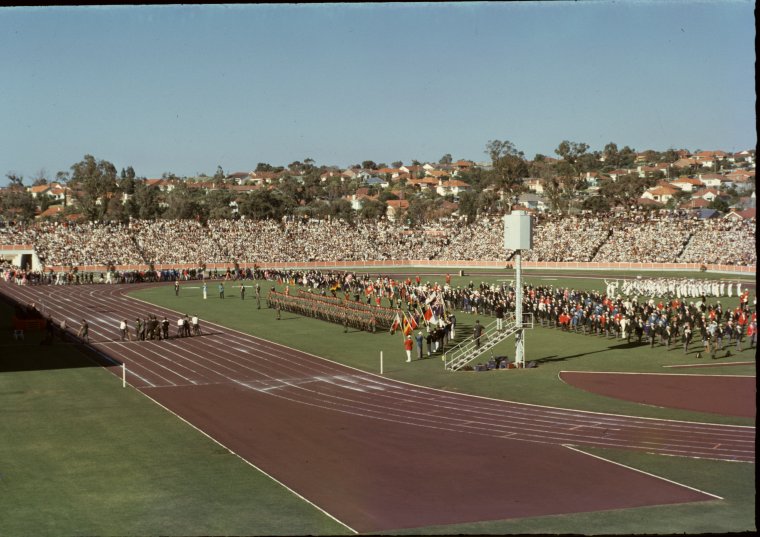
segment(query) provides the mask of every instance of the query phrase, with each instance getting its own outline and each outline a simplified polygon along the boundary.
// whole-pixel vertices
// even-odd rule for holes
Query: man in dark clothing
[[[165,340],[169,339],[169,327],[170,323],[166,317],[165,316],[162,322],[161,321],[161,326],[163,335],[163,339]]]
[[[482,335],[482,326],[479,322],[477,319],[474,326],[473,337],[475,341],[476,348],[480,348],[481,342],[480,340]]]
[[[504,307],[502,302],[498,302],[495,308],[495,313],[497,324],[497,330],[503,330],[504,311]]]

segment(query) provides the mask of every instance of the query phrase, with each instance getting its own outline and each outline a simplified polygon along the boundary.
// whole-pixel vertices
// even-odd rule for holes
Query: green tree
[[[497,189],[504,192],[507,196],[511,196],[515,193],[520,191],[521,180],[528,175],[529,170],[523,151],[518,151],[514,144],[507,140],[490,140],[486,145],[486,152],[491,158],[493,168],[490,174],[490,183],[494,185]]]
[[[23,175],[18,174],[15,172],[9,172],[5,174],[9,182],[9,186],[23,187]]]
[[[239,206],[239,213],[244,216],[257,220],[272,219],[280,219],[291,211],[295,206],[290,199],[285,196],[280,192],[276,190],[261,189],[254,192],[248,196]]]
[[[602,152],[605,160],[605,164],[611,169],[615,169],[619,166],[620,156],[617,144],[611,142],[606,144]]]
[[[609,212],[611,207],[608,199],[602,196],[598,195],[590,196],[583,200],[582,205],[582,209],[592,211],[596,213],[604,213]]]
[[[147,220],[153,220],[161,216],[161,209],[159,204],[160,190],[155,186],[150,186],[144,181],[137,181],[135,184],[134,192],[125,204],[127,212],[131,217]]]
[[[451,165],[453,161],[452,155],[448,153],[444,155],[439,160],[439,164],[446,165]]]
[[[83,216],[89,221],[102,221],[107,212],[111,198],[117,196],[117,171],[113,164],[104,160],[97,160],[90,154],[84,156],[83,160],[71,166],[72,171],[69,186],[79,190],[81,194],[79,201]]]
[[[344,199],[339,199],[329,204],[330,210],[328,214],[334,218],[338,218],[350,223],[353,222],[355,216],[355,212],[352,207],[350,202]]]
[[[32,186],[39,186],[48,184],[47,174],[45,170],[41,168],[32,178]]]
[[[201,201],[202,195],[198,190],[188,188],[184,182],[180,182],[167,196],[166,202],[168,206],[163,215],[166,219],[194,219],[202,221],[207,221],[207,213],[204,205]]]
[[[723,213],[728,212],[730,207],[729,203],[721,197],[716,197],[709,205],[708,207]]]
[[[385,217],[387,209],[387,204],[382,201],[365,198],[362,203],[362,206],[357,215],[362,219],[368,221],[379,220]]]
[[[459,215],[465,217],[468,224],[472,224],[477,220],[478,208],[478,195],[474,192],[468,190],[463,192],[460,196],[459,201],[459,207],[458,209]]]
[[[232,199],[232,194],[229,190],[223,189],[217,189],[209,191],[204,198],[207,213],[209,219],[230,219],[232,216],[232,209],[230,206]]]

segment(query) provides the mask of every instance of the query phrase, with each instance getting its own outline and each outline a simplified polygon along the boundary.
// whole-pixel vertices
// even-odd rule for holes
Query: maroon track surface
[[[651,405],[743,417],[756,417],[756,378],[745,376],[723,376],[664,374],[639,374],[576,372],[565,371],[560,373],[560,378],[567,383],[580,389],[607,396]]]
[[[74,328],[85,317],[90,321],[92,348],[116,361],[127,363],[129,383],[358,532],[381,532],[427,526],[710,500],[713,496],[578,452],[568,446],[614,447],[671,455],[749,462],[755,462],[755,428],[646,419],[549,408],[473,397],[404,384],[338,364],[206,322],[210,335],[166,341],[120,342],[117,335],[118,321],[144,315],[146,304],[121,296],[136,287],[117,286],[25,287],[0,283],[0,290],[22,302],[42,303],[56,321],[65,316]],[[151,310],[176,326],[177,313],[155,307]]]

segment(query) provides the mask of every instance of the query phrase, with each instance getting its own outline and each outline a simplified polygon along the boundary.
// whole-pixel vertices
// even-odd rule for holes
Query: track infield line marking
[[[615,372],[593,371],[584,371],[564,370],[559,372],[559,374],[567,373],[571,374],[575,373],[582,374],[622,375],[644,375],[661,376],[704,377],[717,377],[721,378],[725,377],[752,378],[755,376],[751,375],[693,375],[677,373],[642,372]],[[688,366],[663,366],[666,367],[690,367]],[[717,365],[728,365],[726,364],[714,364]]]
[[[686,364],[678,365],[663,365],[662,368],[688,368],[711,367],[727,366],[740,365],[753,365],[757,362],[749,361],[745,362],[741,362],[705,363]],[[741,377],[742,375],[730,375],[733,376],[737,376]],[[752,376],[750,375],[743,375],[745,376]]]
[[[698,492],[719,500],[724,500],[724,498],[714,494],[668,479],[664,477],[629,466],[579,449],[572,445],[562,444],[563,447],[577,452],[587,456],[593,457],[611,464],[617,465],[639,473],[653,477],[676,485],[682,487]]]
[[[205,436],[215,443],[259,472],[281,486],[292,494],[304,501],[349,530],[355,534],[359,533],[358,531],[340,520],[299,493],[286,485],[254,464],[232,450],[178,414],[162,404],[140,389],[136,389],[139,393],[160,407]]]

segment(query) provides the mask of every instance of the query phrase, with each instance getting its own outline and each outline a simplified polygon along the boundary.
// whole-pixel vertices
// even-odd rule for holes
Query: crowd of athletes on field
[[[103,223],[64,224],[40,223],[29,226],[5,226],[0,229],[0,245],[32,245],[45,266],[120,265],[150,264],[171,265],[267,262],[403,260],[508,261],[513,254],[504,250],[502,224],[499,218],[482,218],[470,225],[458,220],[444,220],[416,229],[408,229],[384,220],[350,224],[340,220],[288,220],[284,221],[210,220],[205,224],[192,220],[132,220],[129,224]],[[756,264],[755,220],[695,219],[689,213],[676,211],[646,212],[633,211],[615,216],[590,214],[566,216],[539,216],[534,227],[534,246],[522,256],[526,261],[624,262],[664,262],[741,265]]]

